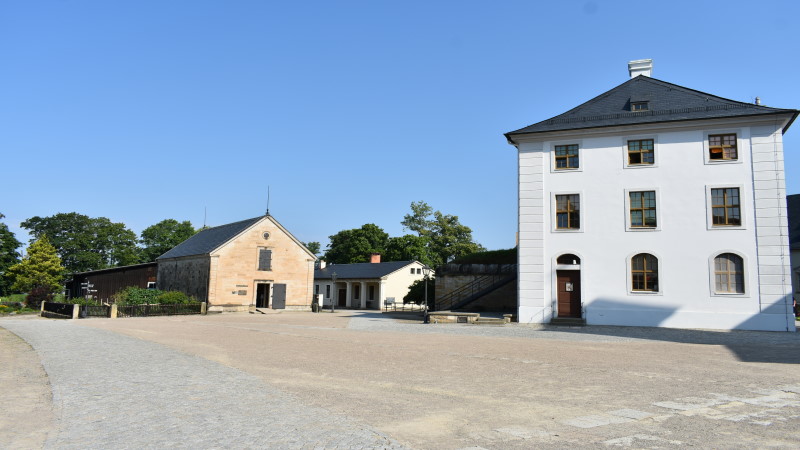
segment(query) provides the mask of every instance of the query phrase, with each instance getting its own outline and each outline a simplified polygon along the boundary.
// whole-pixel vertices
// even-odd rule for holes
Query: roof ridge
[[[225,224],[219,225],[212,227],[208,227],[200,230],[199,232],[203,232],[209,230],[213,230],[215,229],[233,225],[255,220],[256,220],[261,218],[265,216],[259,216],[248,219],[240,220],[238,221]]]

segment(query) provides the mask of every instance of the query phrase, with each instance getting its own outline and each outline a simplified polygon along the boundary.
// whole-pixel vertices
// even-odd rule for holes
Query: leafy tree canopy
[[[388,261],[403,261],[416,260],[431,267],[436,265],[430,254],[430,238],[411,234],[407,234],[402,236],[389,238],[383,260]]]
[[[348,230],[343,230],[334,235],[329,236],[330,243],[324,257],[327,262],[333,264],[344,264],[369,262],[370,253],[384,253],[388,242],[388,234],[382,229],[374,224],[365,224],[361,228]]]
[[[139,241],[143,247],[141,251],[141,258],[142,262],[146,262],[155,261],[156,258],[192,236],[197,232],[189,221],[178,222],[176,219],[166,219],[143,230]]]
[[[136,234],[121,223],[115,223],[104,217],[94,218],[74,213],[61,213],[48,217],[35,216],[23,222],[21,226],[29,231],[33,237],[32,241],[47,235],[68,272],[80,272],[138,263],[140,257]]]
[[[9,230],[8,226],[4,223],[0,223],[0,296],[8,295],[11,291],[11,285],[12,281],[10,276],[7,272],[10,267],[19,262],[20,254],[17,249],[23,244],[16,239],[14,233]],[[5,217],[1,212],[0,219]]]
[[[421,237],[429,238],[428,249],[428,257],[435,267],[462,256],[485,250],[483,246],[475,242],[472,237],[472,229],[460,223],[458,216],[446,214],[432,208],[425,201],[411,202],[411,214],[406,214],[401,224],[406,228],[417,233]]]
[[[19,292],[30,292],[36,289],[49,293],[56,293],[62,289],[61,283],[64,273],[64,269],[54,247],[50,243],[46,235],[42,235],[39,239],[33,242],[27,249],[27,254],[19,263],[12,266],[8,270],[14,280],[12,288]]]
[[[311,242],[304,243],[305,247],[315,255],[318,255],[321,249],[321,244],[318,242],[313,241]]]

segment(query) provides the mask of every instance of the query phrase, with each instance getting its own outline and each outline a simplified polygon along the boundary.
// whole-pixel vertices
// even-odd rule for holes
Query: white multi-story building
[[[506,134],[508,141],[518,149],[519,213],[518,315],[520,323],[544,323],[561,318],[583,319],[587,324],[791,331],[796,330],[791,308],[791,282],[782,137],[800,111],[767,107],[730,100],[651,78],[651,60],[630,62],[630,80],[561,115]]]

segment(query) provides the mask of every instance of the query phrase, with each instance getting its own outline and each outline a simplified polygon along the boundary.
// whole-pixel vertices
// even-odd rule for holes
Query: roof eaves
[[[316,255],[311,252],[305,245],[290,232],[284,227],[271,215],[267,214],[266,217],[270,219],[271,221],[297,244],[310,256],[316,261],[318,259]]]
[[[686,118],[667,120],[658,120],[642,122],[626,123],[615,123],[599,125],[591,125],[583,127],[579,127],[563,129],[532,131],[513,134],[513,136],[526,136],[547,133],[563,132],[577,130],[584,130],[599,129],[617,127],[647,125],[663,123],[673,123],[697,121],[710,120],[739,118],[750,117],[762,117],[781,114],[794,113],[789,122],[783,129],[784,133],[797,116],[800,111],[788,109],[768,113],[748,114],[733,116],[708,117],[704,118]],[[515,145],[508,135],[512,133],[507,133],[506,136],[510,144]]]

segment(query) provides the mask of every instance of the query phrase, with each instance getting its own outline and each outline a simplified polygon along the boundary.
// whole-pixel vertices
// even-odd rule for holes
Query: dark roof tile
[[[329,265],[324,269],[316,269],[314,275],[314,279],[330,279],[333,272],[337,273],[337,279],[341,280],[348,279],[379,278],[385,276],[403,268],[415,262],[416,261],[392,261],[394,262],[371,263],[339,264],[333,264]]]
[[[645,76],[638,76],[562,114],[526,127],[505,134],[508,139],[518,135],[555,131],[637,124],[772,114],[798,114],[798,110],[767,107],[727,99],[691,89]],[[648,111],[630,112],[630,102],[647,101],[649,105]],[[792,118],[783,131],[791,125]]]
[[[257,222],[266,216],[260,216],[254,218],[202,230],[188,239],[157,258],[157,260],[168,258],[175,258],[189,256],[209,254],[217,248]]]

